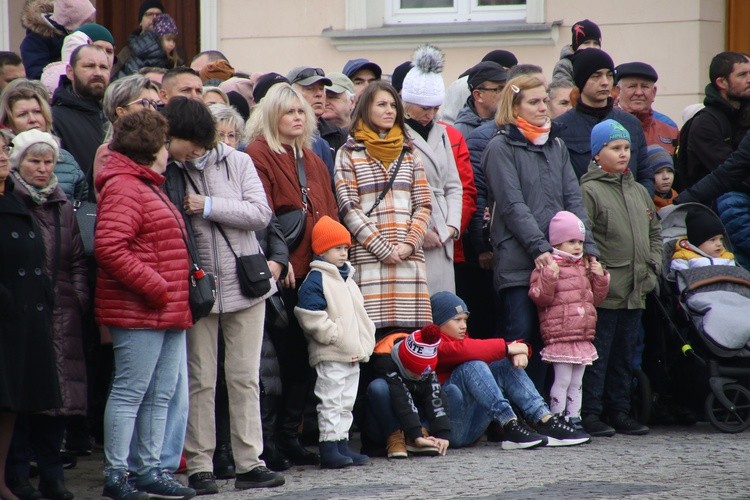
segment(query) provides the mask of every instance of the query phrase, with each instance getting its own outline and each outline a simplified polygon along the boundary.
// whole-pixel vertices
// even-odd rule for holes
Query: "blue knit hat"
[[[605,145],[612,141],[624,139],[630,142],[630,134],[620,123],[612,119],[607,119],[594,126],[591,133],[591,158],[595,157]]]
[[[442,291],[432,295],[430,299],[433,319],[433,322],[438,325],[442,325],[456,316],[462,313],[469,313],[466,303],[461,298],[450,292],[446,291]]]

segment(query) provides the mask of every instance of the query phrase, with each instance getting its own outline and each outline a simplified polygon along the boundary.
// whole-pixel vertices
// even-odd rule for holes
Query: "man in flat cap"
[[[631,62],[618,65],[615,69],[615,83],[619,90],[619,107],[639,119],[642,125],[647,145],[658,145],[665,149],[670,155],[674,155],[679,135],[679,131],[675,123],[664,115],[656,113],[652,108],[657,91],[656,83],[658,76],[654,68],[649,64],[642,62]]]
[[[462,109],[458,114],[453,125],[463,134],[464,138],[468,138],[470,132],[486,121],[492,120],[496,113],[500,95],[508,78],[508,71],[497,63],[490,61],[482,61],[460,76],[468,76],[467,84],[471,93]]]

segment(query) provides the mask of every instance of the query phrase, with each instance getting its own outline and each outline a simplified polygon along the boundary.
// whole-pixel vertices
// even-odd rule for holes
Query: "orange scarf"
[[[673,204],[674,199],[678,193],[674,189],[670,189],[670,193],[664,195],[656,193],[653,197],[653,200],[657,210],[669,205]]]
[[[539,127],[529,123],[520,117],[516,117],[517,122],[516,126],[526,139],[533,144],[541,146],[547,142],[551,126],[551,121],[548,117],[544,127]]]
[[[382,138],[362,121],[360,121],[357,127],[353,132],[353,136],[356,140],[364,143],[368,154],[372,157],[382,162],[386,169],[395,160],[399,157],[404,145],[404,137],[403,132],[400,126],[396,124],[389,130],[385,138]]]

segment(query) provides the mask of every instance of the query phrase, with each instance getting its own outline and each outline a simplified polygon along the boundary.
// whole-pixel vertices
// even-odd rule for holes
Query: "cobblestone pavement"
[[[703,422],[688,428],[672,427],[654,428],[649,435],[641,437],[618,436],[596,439],[590,444],[576,447],[510,451],[501,450],[498,443],[481,442],[473,448],[450,450],[445,457],[422,457],[405,460],[372,459],[372,466],[349,468],[337,471],[323,470],[316,467],[296,467],[286,472],[286,485],[272,489],[237,491],[233,481],[220,481],[220,494],[204,498],[219,499],[269,498],[282,499],[340,499],[363,498],[392,499],[436,499],[459,498],[488,499],[553,498],[559,499],[608,498],[650,499],[655,498],[750,498],[750,432],[739,434],[722,434]],[[101,451],[82,458],[76,468],[66,472],[67,486],[80,499],[100,498],[103,483]]]

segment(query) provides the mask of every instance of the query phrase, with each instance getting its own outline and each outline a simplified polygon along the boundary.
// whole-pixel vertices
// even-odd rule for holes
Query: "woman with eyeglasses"
[[[413,66],[404,78],[401,93],[404,104],[406,131],[412,141],[417,155],[421,158],[430,187],[432,211],[429,227],[425,234],[423,247],[427,271],[428,288],[431,295],[441,291],[455,292],[455,279],[453,262],[454,242],[459,238],[462,216],[462,197],[463,191],[451,145],[445,126],[437,122],[437,114],[446,94],[441,72],[445,56],[435,47],[427,45],[415,50]]]
[[[156,109],[162,106],[157,85],[143,75],[138,74],[128,76],[114,81],[107,87],[103,99],[103,111],[109,123],[104,142],[96,151],[93,166],[93,178],[95,178],[98,172],[108,159],[110,152],[108,146],[112,136],[113,124],[121,117],[133,112],[145,109]],[[98,192],[95,193],[98,199]]]
[[[243,151],[247,145],[246,124],[241,115],[235,109],[230,106],[216,103],[209,106],[209,109],[216,123],[217,140],[231,147]]]
[[[494,286],[499,296],[500,310],[496,312],[503,327],[494,334],[508,341],[523,340],[531,344],[533,354],[527,370],[540,393],[544,395],[546,368],[538,354],[543,346],[540,336],[537,308],[528,295],[531,274],[534,269],[541,269],[553,263],[553,249],[548,240],[548,230],[551,219],[559,211],[571,211],[587,226],[584,252],[594,260],[599,253],[593,240],[578,181],[570,161],[568,150],[558,135],[559,129],[548,117],[548,99],[544,83],[536,77],[524,75],[509,80],[501,95],[495,120],[500,132],[489,141],[482,158],[481,167],[485,173],[487,186],[492,199],[490,232],[494,281]]]
[[[0,268],[0,498],[17,499],[9,486],[17,490],[17,485],[9,484],[5,477],[6,463],[17,414],[35,412],[61,407],[61,396],[56,372],[52,337],[52,320],[54,297],[49,276],[41,271],[46,265],[45,248],[38,224],[22,200],[14,195],[16,185],[11,174],[9,157],[11,149],[12,133],[0,128],[0,258],[4,264]]]
[[[51,133],[53,123],[47,90],[40,82],[24,79],[16,79],[8,84],[0,95],[0,127],[7,127],[15,134],[19,134],[28,130],[35,129],[45,132]],[[88,199],[89,188],[85,175],[71,153],[63,149],[59,149],[59,155],[54,170],[59,185],[67,197],[71,202],[75,197]]]
[[[325,164],[310,148],[316,125],[314,112],[301,93],[286,83],[275,83],[255,108],[248,124],[250,143],[246,150],[253,160],[265,189],[269,204],[277,217],[302,210],[304,224],[299,241],[289,248],[288,272],[282,282],[282,292],[289,318],[289,326],[285,331],[270,331],[276,349],[281,371],[282,393],[275,436],[263,436],[268,445],[264,454],[277,463],[284,464],[284,456],[296,465],[313,465],[319,463],[319,455],[300,445],[298,430],[303,419],[304,406],[312,391],[315,375],[309,364],[307,342],[293,312],[297,302],[297,288],[307,276],[313,256],[312,247],[312,228],[324,214],[338,221],[338,209],[332,192],[330,175]],[[303,194],[298,168],[304,173],[306,188]]]

